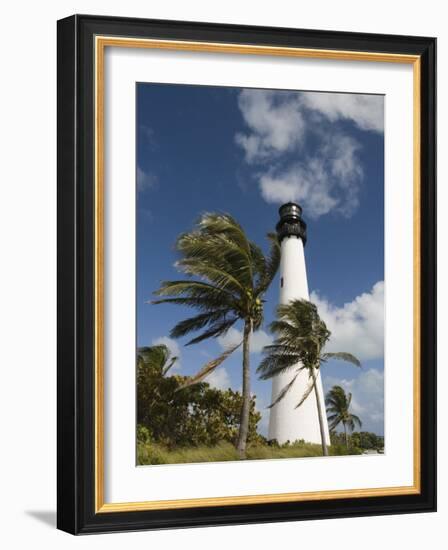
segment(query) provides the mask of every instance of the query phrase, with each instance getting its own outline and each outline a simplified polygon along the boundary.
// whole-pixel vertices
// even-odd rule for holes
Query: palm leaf
[[[280,264],[281,250],[280,244],[277,235],[274,233],[270,233],[266,236],[270,242],[270,249],[268,257],[264,261],[264,270],[256,289],[256,293],[260,294],[265,292],[272,282],[278,270]]]
[[[207,331],[194,338],[186,343],[187,346],[193,344],[198,343],[206,339],[213,337],[219,336],[225,334],[235,323],[238,319],[236,317],[231,319],[220,322],[219,321],[211,326]]]
[[[224,234],[228,238],[236,243],[250,255],[250,249],[248,240],[242,227],[230,214],[216,213],[204,213],[201,217],[197,224],[200,231],[203,233],[210,235]]]
[[[283,339],[290,338],[293,342],[297,338],[304,339],[304,334],[299,331],[296,327],[289,322],[281,318],[270,323],[269,329],[272,333],[277,334]]]
[[[329,422],[333,422],[339,419],[339,415],[335,413],[336,414],[328,415],[327,414],[327,419]]]
[[[175,357],[170,357],[170,352],[168,348],[165,344],[161,344],[148,347],[139,348],[137,354],[137,366],[139,370],[148,367],[152,369],[156,369],[164,376],[179,358]]]
[[[204,328],[208,324],[217,323],[215,322],[225,320],[228,310],[224,309],[218,310],[200,314],[196,316],[183,320],[176,324],[170,332],[170,336],[174,338],[182,337],[189,333]]]
[[[200,298],[196,297],[177,297],[173,298],[162,298],[158,300],[153,300],[149,302],[153,305],[164,304],[171,304],[180,305],[188,307],[193,307],[201,311],[209,312],[225,305],[228,307],[232,308],[236,306],[236,303],[226,302],[222,300],[218,297],[214,299],[211,297],[204,297]]]
[[[352,399],[352,393],[348,393],[346,396],[346,406],[347,410],[349,409]]]
[[[361,367],[361,364],[359,360],[352,354],[345,352],[327,352],[323,354],[322,353],[321,359],[322,361],[326,361],[330,359],[342,360],[353,364],[356,366]]]
[[[162,374],[165,376],[169,370],[173,367],[174,363],[178,360],[178,357],[176,356],[172,358],[170,362],[163,370]]]
[[[211,263],[223,271],[237,275],[238,280],[246,286],[252,286],[252,266],[253,260],[247,253],[246,249],[243,249],[236,243],[227,238],[224,234],[214,235],[200,235],[192,233],[182,237],[178,243],[178,250],[183,254],[184,258],[192,259],[210,264]],[[181,261],[177,263],[181,266]]]
[[[292,387],[298,375],[298,373],[297,373],[288,384],[285,385],[279,393],[274,401],[267,408],[271,408],[275,406],[278,402],[282,400]]]
[[[297,405],[296,404],[295,408],[299,408],[307,398],[310,394],[315,386],[316,382],[316,379],[314,378],[309,383],[301,399]]]
[[[299,356],[291,354],[279,354],[271,353],[263,358],[256,372],[260,373],[260,379],[265,380],[269,379],[280,373],[285,372],[294,367],[296,367],[300,359]]]
[[[357,425],[361,428],[362,426],[362,422],[358,416],[353,414],[351,414],[351,417],[354,423],[359,424]]]
[[[138,349],[138,359],[144,364],[150,365],[151,367],[155,367],[161,370],[169,359],[170,352],[166,345],[162,344],[148,347],[143,347]]]
[[[237,348],[241,346],[242,342],[241,342],[225,351],[219,356],[217,358],[210,361],[195,375],[187,378],[184,382],[176,391],[178,391],[185,388],[199,383],[202,381],[224,362],[226,358],[230,356]]]
[[[333,430],[340,424],[341,420],[338,416],[334,421],[330,422],[329,429],[332,430]]]
[[[222,289],[232,289],[238,292],[245,292],[245,287],[234,275],[216,266],[216,262],[214,262],[210,259],[206,261],[204,260],[189,257],[179,260],[175,265],[182,271],[187,274],[201,277]]]
[[[194,297],[199,297],[204,295],[209,296],[214,294],[221,295],[223,294],[223,289],[202,281],[182,280],[176,280],[172,281],[163,281],[160,288],[153,293],[156,295],[169,295],[173,296],[182,295]]]

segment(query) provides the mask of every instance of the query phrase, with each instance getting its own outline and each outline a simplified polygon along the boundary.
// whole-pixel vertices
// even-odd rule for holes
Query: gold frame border
[[[95,513],[121,512],[251,504],[307,501],[417,494],[421,493],[421,458],[420,454],[421,438],[420,411],[421,403],[420,374],[420,329],[421,301],[420,282],[421,218],[420,214],[421,156],[420,130],[421,122],[421,63],[420,56],[410,55],[285,47],[279,47],[203,42],[96,36],[94,49],[95,57],[95,274],[95,355],[94,359],[95,379]],[[105,47],[148,48],[153,49],[278,56],[336,60],[364,61],[413,64],[413,221],[413,257],[414,336],[413,365],[413,440],[414,476],[413,485],[409,486],[289,493],[152,501],[113,503],[105,503],[104,498],[104,61]]]

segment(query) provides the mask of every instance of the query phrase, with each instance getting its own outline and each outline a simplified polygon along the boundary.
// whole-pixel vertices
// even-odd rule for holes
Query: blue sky
[[[300,202],[308,228],[308,241],[305,249],[309,289],[333,335],[329,349],[355,353],[362,360],[362,370],[340,362],[327,363],[322,370],[325,391],[337,382],[353,393],[353,410],[363,419],[363,429],[383,433],[383,375],[384,175],[383,96],[285,91],[139,83],[137,88],[137,345],[142,346],[164,341],[180,358],[178,372],[185,375],[192,374],[239,336],[233,329],[223,338],[185,347],[187,339],[171,340],[168,334],[175,323],[193,314],[193,310],[171,305],[150,305],[146,303],[163,280],[180,278],[174,266],[176,258],[174,243],[180,233],[190,229],[201,213],[213,211],[229,212],[242,224],[250,238],[267,249],[266,233],[273,230],[278,218],[278,206],[289,200]],[[265,434],[267,425],[267,406],[270,401],[270,381],[258,381],[255,370],[260,360],[260,350],[270,339],[266,326],[254,338],[252,355],[252,388],[263,416],[260,428]],[[241,388],[241,354],[235,353],[208,380],[218,387]],[[278,298],[278,276],[265,297],[265,326],[272,320]]]

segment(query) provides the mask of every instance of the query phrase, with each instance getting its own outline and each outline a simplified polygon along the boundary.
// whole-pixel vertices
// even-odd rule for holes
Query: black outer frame
[[[57,527],[72,534],[217,525],[241,524],[436,511],[436,505],[436,136],[436,38],[259,27],[78,15],[58,21],[58,87],[57,91],[58,137],[58,272],[58,293],[57,460]],[[274,503],[130,512],[94,513],[94,206],[94,35],[186,40],[419,55],[421,59],[421,388],[421,493],[417,495],[353,498],[307,502]]]

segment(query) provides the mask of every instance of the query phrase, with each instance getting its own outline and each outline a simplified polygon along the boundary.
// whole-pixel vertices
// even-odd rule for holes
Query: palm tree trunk
[[[245,322],[243,340],[243,370],[242,393],[242,406],[241,410],[240,423],[237,446],[237,450],[240,458],[242,459],[246,458],[246,449],[249,426],[250,404],[251,399],[250,392],[250,360],[249,362],[250,351],[249,347],[250,341],[250,337],[252,330],[252,320]]]
[[[347,450],[349,445],[348,439],[347,428],[345,422],[343,424],[344,427],[345,439]]]
[[[328,457],[328,450],[326,441],[324,423],[323,418],[322,407],[319,394],[317,387],[316,373],[316,369],[312,367],[312,375],[314,386],[314,390],[316,398],[320,431],[322,447],[323,455]]]

